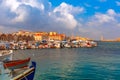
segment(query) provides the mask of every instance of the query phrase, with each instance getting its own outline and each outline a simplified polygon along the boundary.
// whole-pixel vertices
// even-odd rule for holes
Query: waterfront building
[[[0,31],[0,36],[2,34]]]
[[[73,38],[72,36],[71,39],[74,39],[78,41],[85,41],[90,40],[90,39],[83,37],[77,36]]]
[[[37,41],[48,40],[48,33],[46,32],[34,32],[34,36],[33,34],[35,41]]]
[[[19,36],[17,35],[26,36],[32,36],[33,34],[33,32],[22,30],[17,31],[19,32],[15,32],[11,34],[15,35]]]
[[[65,34],[59,34],[56,32],[49,32],[49,40],[60,40],[60,41],[65,39]]]

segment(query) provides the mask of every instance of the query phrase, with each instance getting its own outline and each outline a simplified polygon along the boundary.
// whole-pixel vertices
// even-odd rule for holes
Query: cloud
[[[93,24],[94,26],[93,22],[94,23],[96,24],[96,23],[100,25],[107,23],[114,22],[116,22],[115,15],[116,17],[116,14],[114,10],[110,9],[105,13],[107,14],[97,13],[91,18],[91,19],[89,23],[91,24],[89,25]]]
[[[0,33],[4,31],[4,33],[12,33],[13,31],[17,31],[19,29],[15,28],[12,28],[12,30],[11,30],[11,26],[6,26],[8,27],[0,25]]]
[[[116,13],[113,9],[109,9],[107,12],[108,15],[115,16],[116,14]]]
[[[41,2],[40,4],[37,0],[21,0],[23,4],[30,5],[32,7],[39,8],[37,9],[44,10],[44,6]]]
[[[89,19],[89,23],[93,23],[94,26],[94,22],[96,25],[96,23],[100,25],[106,24],[117,23],[119,20],[116,18],[120,17],[119,14],[118,14],[112,9],[108,9],[106,13],[104,14],[100,13],[96,13],[93,17],[92,16],[90,21]]]
[[[1,14],[0,23],[0,32],[11,32],[16,31],[22,29],[36,31],[56,31],[62,33],[64,32],[65,34],[70,35],[72,31],[73,33],[87,37],[99,39],[100,36],[103,35],[107,36],[109,39],[112,35],[114,37],[118,36],[120,29],[120,13],[117,12],[113,9],[108,9],[105,13],[99,12],[94,13],[96,14],[89,15],[88,13],[87,18],[83,13],[88,9],[86,9],[83,7],[78,6],[74,6],[70,4],[63,2],[59,5],[57,7],[53,7],[52,3],[47,0],[2,0],[0,3],[0,16]],[[89,8],[90,6],[91,5],[87,4],[86,3],[86,8]],[[96,9],[100,8],[96,6]],[[103,0],[101,1],[105,1],[107,0]],[[95,8],[94,6],[93,8]],[[108,36],[109,34],[110,36]],[[92,7],[92,4],[91,6]]]
[[[10,9],[10,11],[16,14],[16,15],[13,19],[12,21],[15,22],[21,22],[25,20],[25,18],[28,14],[25,6],[31,6],[31,7],[40,9],[41,11],[44,10],[44,5],[42,3],[38,3],[37,0],[20,0],[22,1],[14,0],[4,0],[2,4],[6,6],[6,7]]]
[[[89,17],[88,21],[87,21],[83,24],[81,24],[83,25],[78,27],[81,34],[86,36],[89,37],[93,38],[100,39],[101,34],[102,35],[106,36],[106,38],[116,38],[118,36],[120,28],[120,23],[119,25],[120,22],[119,17],[120,19],[120,14],[115,12],[113,9],[108,9],[105,14],[101,13],[97,13],[91,17]]]
[[[75,7],[64,2],[63,2],[59,5],[61,6],[59,6],[54,9],[54,12],[59,12],[68,13],[72,13],[70,14],[74,13],[78,13],[79,12],[80,13],[84,11],[84,8],[82,7]]]
[[[57,31],[61,31],[63,32],[68,31],[74,29],[77,25],[78,23],[75,17],[75,15],[80,14],[84,11],[84,8],[82,7],[73,6],[64,2],[62,3],[58,6],[54,8],[52,8],[52,4],[46,0],[40,0],[42,1],[36,0],[2,0],[2,2],[0,8],[1,9],[0,14],[2,14],[3,15],[0,20],[0,25],[5,27],[6,30],[9,27],[11,27],[11,30],[14,30],[14,28],[19,30],[20,29],[32,30],[37,31],[43,30],[44,31],[53,31],[51,30]],[[5,30],[2,27],[3,31]]]
[[[72,5],[70,5],[63,2],[63,3],[61,3],[61,5],[57,7],[53,10],[52,16],[54,14],[54,16],[56,19],[55,19],[56,21],[59,25],[61,24],[64,24],[62,26],[68,28],[68,29],[74,29],[77,26],[77,20],[75,19],[73,14],[80,13],[84,11],[84,9],[79,7],[74,7]],[[59,24],[60,23],[60,24]]]
[[[24,4],[25,5],[29,5],[29,6],[37,8],[41,10],[44,10],[44,6],[41,2],[40,4],[37,0],[6,0],[2,2],[4,3],[4,4],[10,8],[12,12],[16,12],[17,8],[21,5]]]

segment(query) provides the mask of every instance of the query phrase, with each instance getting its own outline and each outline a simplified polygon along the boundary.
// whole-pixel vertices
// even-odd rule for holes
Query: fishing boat
[[[0,64],[0,80],[33,80],[35,74],[36,66],[36,62],[32,62],[32,65],[29,67],[19,68],[21,69],[15,69],[14,71],[6,69],[3,67],[3,63],[1,61]]]
[[[4,64],[4,68],[12,69],[16,69],[26,67],[28,66],[30,59],[31,58],[26,58],[28,59],[15,60],[5,61]]]
[[[11,50],[1,50],[0,53],[0,61],[3,61],[12,60],[12,55],[13,51]]]

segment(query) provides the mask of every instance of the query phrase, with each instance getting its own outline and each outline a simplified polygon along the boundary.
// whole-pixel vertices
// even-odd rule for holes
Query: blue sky
[[[105,12],[109,9],[114,9],[114,11],[119,13],[120,11],[119,7],[120,8],[120,2],[118,1],[120,1],[120,0],[48,0],[50,1],[51,1],[51,2],[53,5],[53,7],[59,6],[62,2],[64,2],[74,6],[77,6],[84,7],[86,12],[84,12],[83,16],[84,14],[84,18],[85,17],[91,16],[95,14],[96,12],[105,13],[107,13]],[[119,2],[119,6],[116,4]]]
[[[56,31],[60,33],[64,33],[68,35],[70,35],[86,37],[94,39],[100,39],[101,36],[104,36],[105,39],[114,39],[120,37],[120,0],[0,0],[0,17],[1,15],[0,22],[0,32],[11,33],[9,32],[14,32],[20,30],[39,31]]]

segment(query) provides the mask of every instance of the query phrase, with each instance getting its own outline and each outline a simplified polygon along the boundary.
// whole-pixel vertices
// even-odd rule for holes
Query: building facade
[[[37,41],[48,40],[48,33],[46,32],[34,32],[34,36],[33,34],[35,41]]]
[[[65,34],[59,34],[56,32],[49,32],[49,40],[59,40],[60,41],[65,39]]]

